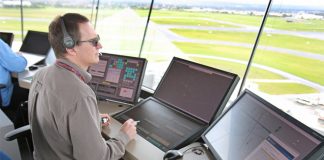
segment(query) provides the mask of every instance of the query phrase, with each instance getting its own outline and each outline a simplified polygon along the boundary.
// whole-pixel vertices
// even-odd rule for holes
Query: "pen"
[[[139,121],[133,121],[137,124],[141,121],[137,120]]]

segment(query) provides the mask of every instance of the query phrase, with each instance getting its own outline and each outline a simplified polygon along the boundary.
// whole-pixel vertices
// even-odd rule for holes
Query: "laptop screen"
[[[112,100],[131,104],[135,104],[138,100],[141,87],[142,83],[147,62],[146,59],[135,57],[133,57],[103,53],[98,64],[94,65],[89,68],[89,72],[92,76],[92,79],[89,84],[96,94],[99,99]]]
[[[215,158],[219,160],[253,160],[260,159],[283,160],[299,160],[304,159],[313,151],[323,144],[323,136],[320,135],[282,111],[272,105],[251,92],[246,90],[231,106],[226,112],[203,133],[202,137],[208,146]]]
[[[44,32],[34,31],[29,30],[27,33],[27,34],[19,51],[24,52],[40,55],[42,55],[46,56],[48,53],[50,49],[50,44],[48,38],[48,33]]]
[[[206,66],[192,62],[181,59],[174,57],[169,67],[156,90],[154,94],[154,97],[174,107],[207,123],[210,123],[215,116],[216,113],[220,114],[228,100],[237,83],[239,79],[237,75],[232,73],[227,72]]]
[[[14,37],[13,33],[1,32],[0,33],[0,39],[1,39],[11,47],[12,46],[12,42]]]

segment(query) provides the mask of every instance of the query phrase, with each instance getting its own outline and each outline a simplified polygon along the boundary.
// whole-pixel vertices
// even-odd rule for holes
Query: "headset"
[[[63,34],[63,46],[66,48],[70,49],[74,47],[75,45],[75,41],[73,39],[68,33],[66,29],[65,24],[62,16],[60,19],[61,23],[61,27]]]

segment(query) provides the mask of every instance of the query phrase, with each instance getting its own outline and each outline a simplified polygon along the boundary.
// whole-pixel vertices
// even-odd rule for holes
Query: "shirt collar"
[[[83,76],[85,83],[91,82],[90,81],[92,77],[90,73],[89,73],[85,70],[81,68],[77,65],[66,59],[64,59],[60,58],[62,59],[57,59],[57,61],[64,63],[70,66],[80,73],[81,75],[82,76]]]

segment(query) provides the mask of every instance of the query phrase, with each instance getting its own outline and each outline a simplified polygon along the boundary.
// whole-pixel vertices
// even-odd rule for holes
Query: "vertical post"
[[[139,53],[139,57],[141,57],[141,54],[144,46],[144,42],[146,37],[147,30],[149,23],[151,15],[151,13],[153,8],[154,0],[152,0],[150,6],[150,8],[146,24],[143,37],[141,44],[141,45]]]
[[[97,3],[96,9],[96,13],[95,20],[94,29],[96,29],[97,18],[98,16],[99,8],[100,0],[98,0]]]
[[[259,40],[263,30],[264,26],[266,22],[267,17],[271,7],[272,1],[273,0],[269,0],[269,2],[266,9],[265,13],[263,17],[261,25],[254,44],[249,60],[243,77],[242,80],[238,94],[238,97],[242,91],[244,85],[248,74],[255,54],[255,52],[257,48]]]
[[[23,11],[23,0],[20,0],[20,7],[21,21],[21,28],[22,42],[24,39],[24,27],[23,22],[24,24]]]

